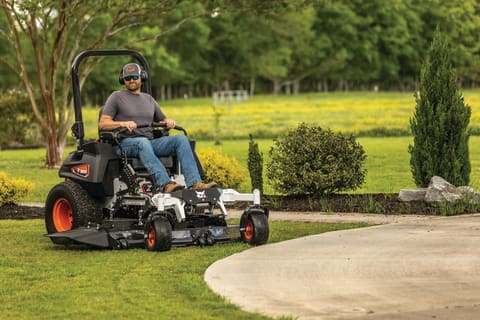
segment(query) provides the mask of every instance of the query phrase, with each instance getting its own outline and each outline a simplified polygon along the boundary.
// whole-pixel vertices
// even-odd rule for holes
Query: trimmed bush
[[[237,189],[245,179],[245,170],[235,158],[231,158],[212,149],[204,149],[197,152],[204,171],[206,181],[215,181],[222,188],[230,188]]]
[[[0,205],[16,203],[22,198],[32,191],[35,185],[31,182],[23,179],[8,178],[5,172],[0,172]]]
[[[324,130],[318,126],[312,126],[302,123],[295,129],[291,130],[284,136],[274,140],[274,145],[269,152],[270,159],[267,165],[267,176],[276,191],[289,195],[317,195],[331,194],[336,192],[356,189],[363,184],[367,170],[362,168],[366,156],[362,146],[357,143],[353,135],[345,136],[340,133],[335,133],[330,130]]]

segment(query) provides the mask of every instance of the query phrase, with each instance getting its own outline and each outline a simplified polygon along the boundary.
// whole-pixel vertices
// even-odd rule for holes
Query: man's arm
[[[107,115],[102,115],[100,118],[98,126],[100,131],[108,131],[123,127],[127,128],[130,132],[137,128],[137,124],[133,121],[115,121],[111,116]]]

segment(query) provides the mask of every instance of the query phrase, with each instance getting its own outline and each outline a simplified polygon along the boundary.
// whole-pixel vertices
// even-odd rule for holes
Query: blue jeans
[[[188,138],[182,135],[172,135],[151,140],[142,137],[128,138],[123,139],[120,144],[128,157],[132,157],[140,159],[147,170],[154,178],[158,187],[162,190],[167,183],[171,181],[165,168],[158,157],[164,157],[176,155],[180,163],[187,187],[201,181],[201,179]]]

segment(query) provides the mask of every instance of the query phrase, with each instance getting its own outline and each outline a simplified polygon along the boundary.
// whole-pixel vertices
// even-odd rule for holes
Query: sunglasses
[[[135,80],[135,81],[139,79],[139,76],[137,75],[128,75],[130,76],[125,76],[124,79],[126,81]]]

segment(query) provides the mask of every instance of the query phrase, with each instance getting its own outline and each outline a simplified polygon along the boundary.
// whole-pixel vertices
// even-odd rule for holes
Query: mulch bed
[[[393,214],[435,214],[435,208],[422,201],[404,202],[398,200],[398,194],[336,194],[321,198],[310,198],[307,196],[288,197],[264,196],[262,201],[273,210],[286,211],[300,211],[331,212],[370,213]]]
[[[1,206],[0,207],[0,219],[29,219],[44,218],[44,208],[35,206],[25,206],[13,204],[6,204]]]

